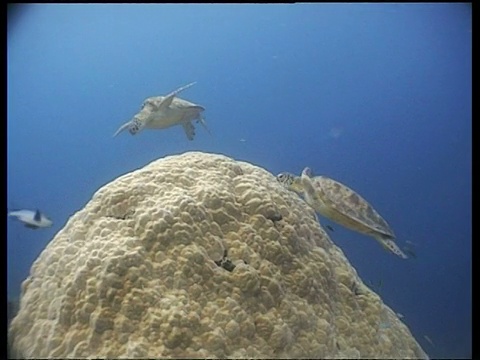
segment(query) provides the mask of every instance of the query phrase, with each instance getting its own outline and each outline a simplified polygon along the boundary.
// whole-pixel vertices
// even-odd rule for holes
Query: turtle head
[[[140,131],[145,127],[145,121],[141,120],[138,116],[135,116],[132,120],[124,124],[117,130],[113,136],[114,137],[126,129],[128,129],[130,133],[130,134],[134,135]]]
[[[136,116],[129,122],[129,124],[128,129],[131,135],[135,135],[137,133],[142,130],[146,123]]]
[[[282,172],[277,175],[276,178],[283,186],[290,190],[292,190],[296,192],[301,193],[303,192],[303,187],[301,183],[300,178],[291,173],[286,172]]]

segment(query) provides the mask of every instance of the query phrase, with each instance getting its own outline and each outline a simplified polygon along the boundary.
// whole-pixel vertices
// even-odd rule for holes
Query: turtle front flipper
[[[306,167],[305,167],[302,172],[302,175],[304,175],[310,178],[313,178],[313,173],[311,169],[312,168]]]
[[[194,126],[191,121],[186,122],[182,123],[183,128],[188,139],[189,140],[193,140],[195,135],[195,130]]]
[[[132,120],[124,124],[117,130],[113,136],[114,137],[115,137],[120,133],[126,129],[128,128],[130,134],[134,135],[140,131],[145,127],[145,122],[136,117],[135,116]]]
[[[177,95],[182,91],[187,89],[195,84],[196,84],[196,82],[192,82],[192,83],[186,85],[182,87],[181,87],[165,96],[162,100],[162,101],[159,105],[159,110],[162,110],[170,106],[172,102],[176,95]]]

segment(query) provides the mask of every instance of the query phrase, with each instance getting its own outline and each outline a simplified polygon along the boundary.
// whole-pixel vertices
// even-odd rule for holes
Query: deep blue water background
[[[80,210],[100,186],[157,158],[192,150],[220,153],[264,167],[275,174],[281,171],[300,173],[305,166],[347,184],[369,200],[393,227],[400,244],[413,241],[418,258],[405,261],[384,251],[374,240],[333,225],[332,240],[340,247],[365,281],[382,282],[381,294],[387,305],[405,316],[404,320],[430,357],[471,357],[472,317],[472,215],[472,138],[472,60],[471,6],[462,4],[312,4],[308,5],[27,5],[9,13],[8,36],[8,207],[41,209],[55,221],[53,228],[33,231],[12,220],[8,221],[8,296],[18,296],[21,282],[27,275],[34,260],[75,211]],[[145,97],[165,94],[194,80],[198,83],[180,95],[203,106],[212,137],[197,125],[197,138],[190,143],[179,126],[161,131],[146,131],[134,137],[125,132],[113,139],[113,132],[136,113]]]

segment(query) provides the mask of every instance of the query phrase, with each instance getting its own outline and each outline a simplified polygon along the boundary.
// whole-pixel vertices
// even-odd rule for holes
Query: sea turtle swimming
[[[182,125],[188,139],[193,140],[195,133],[195,129],[192,121],[196,120],[209,132],[204,119],[200,115],[205,109],[201,106],[176,97],[179,93],[195,84],[195,81],[178,89],[164,96],[149,97],[143,102],[141,110],[131,120],[124,124],[115,132],[114,137],[124,130],[128,128],[130,134],[134,135],[145,128],[154,129],[162,129],[177,125]]]
[[[406,260],[407,257],[394,241],[395,236],[392,230],[388,224],[368,202],[350,188],[339,182],[324,176],[319,176],[313,177],[308,167],[303,170],[301,177],[286,172],[278,174],[276,179],[289,189],[303,195],[306,202],[316,211],[323,216],[333,221],[350,229],[373,237],[387,250]]]

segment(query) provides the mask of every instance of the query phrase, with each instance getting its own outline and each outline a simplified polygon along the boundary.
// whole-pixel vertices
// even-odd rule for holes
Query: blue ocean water
[[[322,219],[334,229],[331,236],[366,282],[376,283],[385,302],[403,316],[412,333],[431,357],[470,358],[472,339],[472,190],[472,86],[472,13],[469,4],[432,4],[158,5],[27,5],[10,9],[8,27],[8,60],[7,179],[9,208],[41,209],[54,220],[53,228],[32,230],[8,219],[8,296],[16,298],[34,260],[73,213],[82,208],[98,188],[123,174],[164,156],[192,150],[220,153],[261,166],[275,174],[282,171],[300,173],[305,166],[347,184],[369,200],[393,227],[399,242],[413,247],[417,257],[405,261],[384,251],[375,241]],[[195,141],[188,141],[180,127],[159,131],[145,131],[133,137],[126,132],[112,139],[113,132],[136,113],[146,97],[165,94],[192,81],[198,82],[180,96],[204,106],[211,135],[198,126]]]

